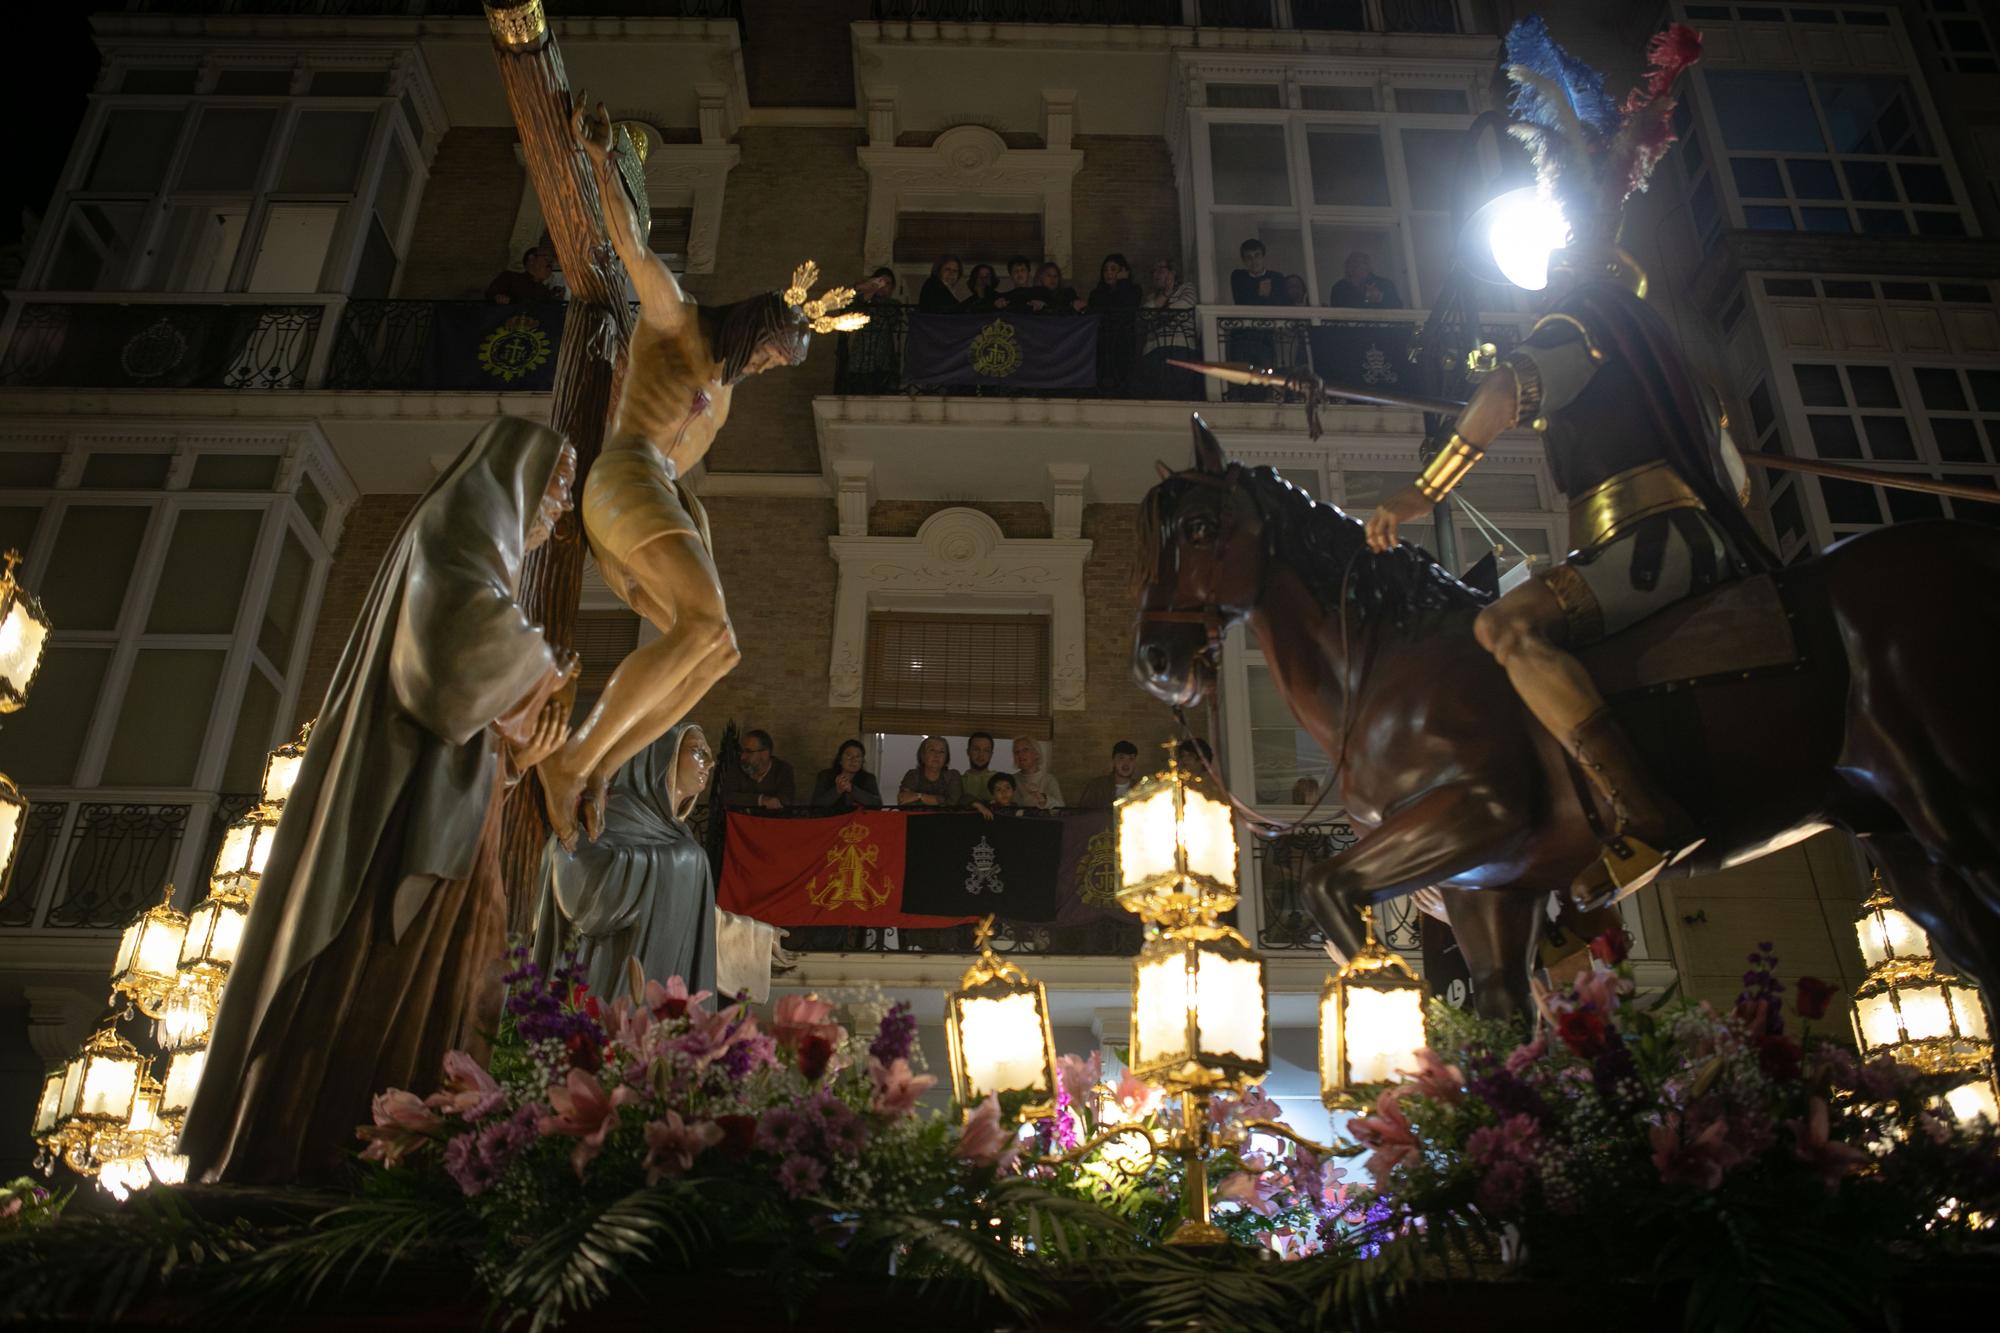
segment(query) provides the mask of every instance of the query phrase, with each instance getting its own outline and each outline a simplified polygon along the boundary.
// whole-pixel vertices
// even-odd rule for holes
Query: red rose
[[[798,1045],[798,1063],[801,1073],[810,1081],[817,1081],[825,1072],[835,1049],[833,1041],[824,1036],[813,1034],[803,1038]]]
[[[1586,1059],[1593,1059],[1608,1049],[1608,1029],[1604,1017],[1594,1009],[1582,1008],[1562,1013],[1557,1022],[1558,1036],[1574,1054]]]
[[[1801,1017],[1808,1020],[1822,1018],[1826,1013],[1831,1000],[1839,990],[1835,985],[1812,976],[1801,976],[1796,983],[1796,1007]]]
[[[1775,1080],[1788,1081],[1796,1078],[1799,1074],[1802,1052],[1800,1046],[1781,1033],[1773,1035],[1762,1035],[1755,1038],[1760,1067],[1767,1076]]]
[[[719,1145],[725,1155],[734,1158],[744,1157],[754,1148],[757,1131],[757,1118],[743,1113],[717,1116],[714,1123],[722,1130],[723,1137]]]
[[[583,1011],[594,1021],[601,1021],[602,1011],[598,997],[586,994],[583,1001]]]
[[[572,1068],[581,1069],[588,1073],[595,1073],[601,1069],[603,1062],[602,1052],[591,1038],[585,1034],[575,1033],[566,1039],[565,1046]]]
[[[1625,930],[1614,928],[1605,931],[1588,944],[1589,952],[1608,966],[1614,967],[1626,960],[1629,955],[1629,940]]]

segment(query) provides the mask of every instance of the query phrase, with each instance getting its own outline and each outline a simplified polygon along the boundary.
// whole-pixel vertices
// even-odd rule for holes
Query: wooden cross
[[[622,374],[631,321],[620,267],[608,244],[600,199],[590,166],[574,143],[571,127],[572,96],[559,52],[539,0],[488,4],[485,11],[494,40],[496,64],[520,138],[523,158],[570,293],[554,381],[551,423],[577,450],[578,505],[587,471],[599,453]],[[520,602],[552,643],[568,649],[574,642],[585,548],[580,512],[572,510],[546,544],[526,558]],[[501,873],[508,900],[508,929],[521,935],[530,931],[541,858],[549,834],[536,775],[529,775],[509,796],[503,816]]]

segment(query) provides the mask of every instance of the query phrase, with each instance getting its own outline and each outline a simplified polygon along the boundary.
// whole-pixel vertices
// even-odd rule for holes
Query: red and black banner
[[[1124,915],[1115,902],[1115,845],[1109,811],[1062,817],[985,817],[978,814],[859,811],[831,818],[795,819],[728,813],[718,901],[722,908],[782,927],[883,926],[922,928],[962,924],[992,913],[1012,921],[1069,925]]]

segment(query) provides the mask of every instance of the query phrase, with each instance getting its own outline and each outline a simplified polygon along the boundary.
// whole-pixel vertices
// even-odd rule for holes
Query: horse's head
[[[1264,568],[1263,518],[1242,482],[1243,470],[1227,462],[1212,433],[1197,414],[1193,419],[1194,467],[1181,473],[1158,463],[1161,480],[1143,500],[1138,541],[1140,604],[1135,634],[1133,671],[1141,686],[1166,703],[1185,706],[1199,703],[1212,687],[1223,634],[1251,611],[1263,586]]]

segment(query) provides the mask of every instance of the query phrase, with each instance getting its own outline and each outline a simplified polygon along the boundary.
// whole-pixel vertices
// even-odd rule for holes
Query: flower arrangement
[[[48,1226],[59,1218],[71,1195],[71,1191],[53,1192],[25,1175],[0,1186],[0,1233],[29,1231]]]
[[[1786,1032],[1787,996],[1769,943],[1749,956],[1740,998],[1728,1014],[1682,999],[1644,1008],[1636,1003],[1622,935],[1594,940],[1589,967],[1559,992],[1539,988],[1540,1034],[1524,1044],[1517,1029],[1433,1008],[1431,1047],[1349,1127],[1373,1184],[1368,1202],[1401,1231],[1457,1226],[1495,1240],[1522,1272],[1655,1277],[1689,1284],[1691,1326],[1843,1326],[1852,1312],[1873,1306],[1905,1262],[1959,1251],[1992,1254],[2000,1178],[1994,1126],[1955,1124],[1918,1073],[1884,1058],[1862,1063],[1846,1047],[1812,1036],[1810,1022],[1823,1017],[1835,988],[1810,976],[1798,980],[1789,1005],[1806,1025],[1800,1039]]]

